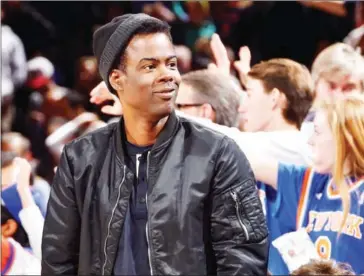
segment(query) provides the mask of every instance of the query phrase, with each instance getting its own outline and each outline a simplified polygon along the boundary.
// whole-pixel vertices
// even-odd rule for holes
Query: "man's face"
[[[333,75],[326,78],[320,78],[316,85],[316,93],[318,98],[320,99],[328,97],[334,97],[349,93],[357,92],[361,92],[361,85],[360,81],[357,77],[351,76],[338,77],[338,76]]]
[[[187,114],[193,116],[200,117],[202,116],[202,112],[201,107],[203,103],[197,102],[195,98],[195,92],[193,89],[193,87],[182,82],[180,86],[179,92],[176,101],[176,105],[177,109]]]
[[[265,89],[261,81],[250,77],[248,77],[246,83],[246,88],[247,96],[245,97],[241,107],[244,129],[245,131],[250,132],[265,131],[269,123],[272,118],[273,112],[273,106],[271,96],[265,92]]]
[[[121,73],[121,88],[118,92],[123,108],[125,115],[129,112],[136,113],[145,117],[148,117],[153,120],[158,120],[168,115],[172,112],[179,85],[181,81],[180,73],[177,68],[177,60],[172,42],[166,34],[162,33],[154,33],[156,34],[138,35],[131,40],[125,52],[126,60],[125,73]]]

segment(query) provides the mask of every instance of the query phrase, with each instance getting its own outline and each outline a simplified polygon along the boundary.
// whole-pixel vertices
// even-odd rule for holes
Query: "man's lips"
[[[164,100],[170,100],[175,96],[177,87],[173,88],[168,88],[159,90],[154,92],[155,95],[160,98]]]
[[[175,88],[168,88],[161,90],[156,91],[153,93],[160,94],[167,94],[175,91],[176,90],[176,86]]]

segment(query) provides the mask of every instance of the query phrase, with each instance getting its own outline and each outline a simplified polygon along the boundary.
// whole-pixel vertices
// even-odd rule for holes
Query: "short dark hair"
[[[287,104],[283,112],[283,115],[286,121],[295,125],[300,128],[311,107],[314,98],[312,78],[308,69],[303,65],[292,60],[280,58],[261,62],[261,63],[254,65],[247,75],[261,81],[267,93],[269,93],[275,88],[285,95],[287,100]]]
[[[303,265],[296,270],[291,273],[291,275],[303,276],[316,275],[355,275],[350,265],[348,264],[332,261],[334,260],[313,260],[308,263],[304,265]]]
[[[7,221],[11,219],[12,219],[16,220],[14,218],[9,211],[4,205],[1,205],[1,225],[7,224],[6,223]]]
[[[127,62],[125,53],[128,46],[131,40],[136,36],[141,35],[145,35],[159,33],[163,33],[167,35],[171,42],[172,42],[172,38],[170,30],[170,26],[165,22],[160,20],[157,21],[149,22],[142,23],[140,27],[136,29],[134,33],[130,37],[126,44],[125,43],[126,46],[122,49],[120,53],[120,57],[115,59],[115,61],[112,67],[112,69],[119,69],[123,71],[125,71],[126,62]]]
[[[7,207],[2,204],[1,207],[1,224],[2,226],[7,223],[7,221],[11,219],[15,221],[16,222],[18,226],[16,231],[14,234],[13,238],[18,242],[24,247],[29,247],[29,239],[27,234],[21,223],[18,222],[10,212]]]

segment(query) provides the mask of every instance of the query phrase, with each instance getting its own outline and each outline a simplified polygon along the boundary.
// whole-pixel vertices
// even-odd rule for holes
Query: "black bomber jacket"
[[[148,218],[147,231],[149,259],[152,275],[267,275],[268,242],[266,222],[258,195],[254,176],[248,161],[234,141],[224,135],[179,117],[173,111],[148,156],[148,191],[147,196]],[[71,275],[112,275],[125,215],[128,207],[134,176],[130,169],[126,167],[121,139],[124,130],[122,118],[119,123],[115,123],[76,139],[65,146],[57,172],[53,182],[44,228],[42,247],[42,275],[66,274]]]

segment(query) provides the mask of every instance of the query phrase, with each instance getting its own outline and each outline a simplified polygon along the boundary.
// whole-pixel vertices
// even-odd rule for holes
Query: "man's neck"
[[[159,134],[167,122],[168,116],[163,118],[156,122],[152,122],[147,120],[147,119],[135,116],[129,116],[124,113],[124,122],[126,137],[128,142],[133,144],[137,146],[146,146],[153,145],[156,141]]]
[[[265,131],[299,131],[299,129],[293,124],[289,123],[283,118],[278,118],[270,121],[270,122],[264,130]]]

